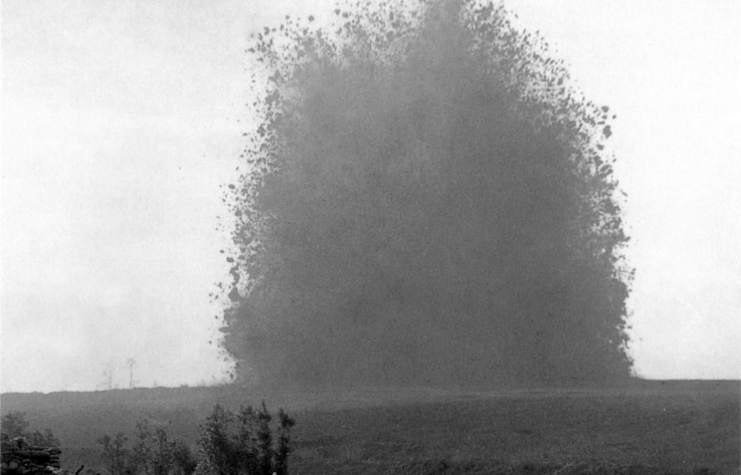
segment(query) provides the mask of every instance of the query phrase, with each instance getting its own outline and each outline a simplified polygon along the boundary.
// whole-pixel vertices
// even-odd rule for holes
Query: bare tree
[[[134,384],[133,369],[136,363],[134,358],[128,358],[126,362],[129,372],[129,388],[133,390]]]
[[[103,385],[104,389],[111,390],[113,389],[113,384],[115,372],[115,367],[114,362],[110,361],[106,363],[103,372],[103,380],[104,378]]]

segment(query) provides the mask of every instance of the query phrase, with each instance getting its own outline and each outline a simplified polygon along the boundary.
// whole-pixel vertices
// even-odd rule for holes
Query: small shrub
[[[120,431],[115,438],[105,435],[97,440],[102,449],[102,457],[106,464],[110,475],[125,475],[130,462],[130,457],[129,452],[126,448],[127,437]]]
[[[171,440],[164,428],[153,428],[146,418],[139,419],[136,424],[135,441],[132,450],[127,449],[127,437],[121,432],[114,439],[107,435],[98,440],[109,475],[266,475],[287,475],[290,437],[290,429],[296,423],[282,409],[278,413],[277,448],[274,440],[271,425],[272,418],[263,401],[261,408],[242,407],[236,415],[217,404],[212,412],[200,426],[200,432],[198,456],[194,456],[187,444],[178,439]]]
[[[176,447],[184,446],[187,450],[187,447],[178,440],[170,441],[167,432],[162,428],[158,427],[153,430],[148,420],[144,418],[137,420],[136,429],[136,434],[137,440],[132,453],[131,468],[131,473],[142,473],[146,475],[168,475],[175,467],[175,459],[174,455]]]
[[[136,423],[134,447],[129,451],[126,447],[127,438],[121,432],[113,439],[106,435],[98,441],[103,450],[102,457],[106,463],[110,475],[134,474],[149,475],[191,475],[195,472],[196,461],[188,445],[178,439],[171,440],[165,429],[161,428],[153,428],[147,418],[140,418]]]
[[[175,475],[193,475],[197,465],[197,460],[188,446],[181,440],[177,439],[173,442],[172,455],[172,459]]]
[[[132,451],[130,465],[133,473],[142,473],[145,475],[152,475],[150,469],[151,447],[148,442],[151,435],[148,421],[141,417],[136,423],[135,436],[136,440]]]
[[[290,430],[296,422],[280,410],[278,414],[279,423],[278,430],[278,445],[275,449],[271,424],[272,418],[263,401],[261,409],[256,409],[251,406],[241,408],[236,415],[225,409],[220,405],[216,405],[212,413],[201,426],[199,462],[196,471],[197,475],[283,475],[288,475],[288,457],[290,453]]]
[[[25,413],[18,411],[12,411],[1,417],[0,431],[5,438],[12,439],[18,437],[25,437],[28,432],[29,423],[25,417]]]
[[[8,440],[20,437],[24,439],[28,445],[42,447],[58,447],[60,443],[59,439],[53,434],[51,430],[47,429],[42,433],[40,430],[29,431],[30,424],[26,419],[26,413],[19,411],[10,411],[1,418],[0,423],[0,430],[3,440]]]

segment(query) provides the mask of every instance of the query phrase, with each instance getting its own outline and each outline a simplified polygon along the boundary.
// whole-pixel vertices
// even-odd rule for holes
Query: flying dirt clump
[[[250,51],[261,73],[254,77],[255,90],[261,93],[249,110],[261,120],[247,135],[246,171],[225,190],[230,212],[234,215],[231,294],[225,312],[223,347],[237,362],[238,380],[318,386],[387,385],[489,385],[613,380],[630,376],[632,362],[627,353],[626,305],[632,273],[620,251],[628,239],[623,232],[617,182],[604,144],[611,133],[609,108],[586,101],[569,83],[569,75],[561,62],[551,58],[545,42],[512,26],[510,14],[502,8],[473,1],[430,1],[361,4],[336,11],[336,24],[323,28],[287,19],[280,27],[263,29]]]

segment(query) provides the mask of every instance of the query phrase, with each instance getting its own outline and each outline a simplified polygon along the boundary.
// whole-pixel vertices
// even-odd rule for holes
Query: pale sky
[[[250,30],[277,23],[284,14],[330,18],[334,1],[138,0],[74,1],[2,0],[2,137],[0,317],[0,391],[90,390],[105,386],[104,370],[113,368],[115,385],[128,387],[127,358],[135,358],[134,378],[139,386],[211,383],[222,379],[226,365],[216,345],[219,309],[207,296],[228,271],[219,250],[228,245],[227,236],[217,230],[217,215],[223,214],[219,185],[232,180],[249,115],[245,105],[250,68],[244,52]],[[741,183],[740,99],[741,3],[735,0],[691,1],[665,0],[511,0],[506,3],[529,29],[538,30],[569,65],[576,83],[595,103],[608,105],[618,115],[611,140],[619,178],[628,196],[625,218],[633,240],[627,254],[637,271],[631,303],[633,351],[638,375],[651,378],[741,378],[741,198],[736,184]]]

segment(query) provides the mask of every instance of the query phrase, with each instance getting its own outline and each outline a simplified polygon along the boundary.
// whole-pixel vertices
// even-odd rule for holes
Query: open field
[[[472,473],[739,473],[741,450],[740,384],[732,381],[636,382],[628,387],[573,389],[514,389],[481,392],[421,389],[373,390],[318,393],[268,392],[234,387],[118,390],[89,393],[2,394],[2,413],[15,410],[25,411],[33,429],[50,429],[62,440],[62,465],[70,468],[101,465],[96,439],[122,431],[131,435],[137,418],[144,415],[167,427],[169,433],[194,445],[197,437],[197,424],[218,402],[234,409],[265,399],[271,411],[283,406],[296,420],[290,464],[292,474]]]

